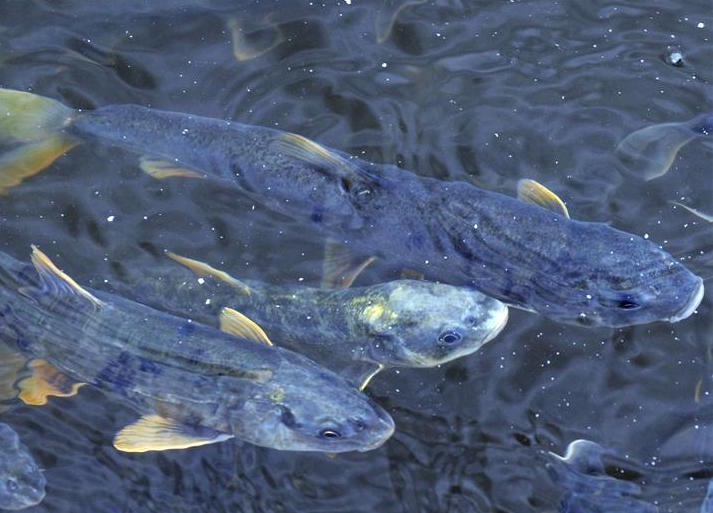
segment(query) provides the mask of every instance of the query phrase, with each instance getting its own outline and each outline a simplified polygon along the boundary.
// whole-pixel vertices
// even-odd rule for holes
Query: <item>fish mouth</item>
[[[380,431],[379,436],[372,444],[365,445],[358,449],[359,452],[364,452],[376,449],[382,446],[395,432],[395,424],[392,417],[384,409],[377,405],[375,409],[378,417]]]
[[[704,286],[703,281],[699,278],[697,285],[690,297],[689,301],[683,309],[669,319],[670,322],[677,322],[690,316],[700,304],[704,296]]]

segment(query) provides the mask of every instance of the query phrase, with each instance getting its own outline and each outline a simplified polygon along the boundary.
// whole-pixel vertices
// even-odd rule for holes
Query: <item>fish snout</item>
[[[374,405],[374,412],[377,414],[371,427],[370,432],[373,442],[358,450],[362,452],[376,449],[385,443],[393,434],[395,430],[395,424],[391,416],[381,407],[375,404]]]
[[[676,314],[669,319],[670,322],[677,322],[690,316],[700,304],[704,296],[704,287],[703,280],[699,278],[694,288],[689,297],[689,299],[685,306]]]

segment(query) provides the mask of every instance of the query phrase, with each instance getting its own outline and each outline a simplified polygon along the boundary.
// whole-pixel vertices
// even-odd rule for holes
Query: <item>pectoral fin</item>
[[[76,395],[79,389],[85,383],[79,383],[75,382],[54,367],[46,361],[41,359],[36,359],[29,362],[28,367],[33,372],[31,376],[23,379],[18,384],[20,391],[19,397],[25,404],[38,406],[46,404],[49,396],[60,397],[68,397]]]
[[[77,140],[61,134],[57,134],[38,142],[33,142],[25,144],[0,156],[0,193],[6,193],[8,189],[18,185],[25,179],[37,174],[49,166],[58,158],[78,144]]]
[[[67,295],[74,295],[84,298],[96,308],[104,307],[104,303],[78,284],[72,278],[62,271],[41,251],[36,246],[32,245],[31,261],[39,275],[42,282],[47,292],[56,296]]]
[[[701,211],[688,206],[682,203],[675,201],[669,201],[669,203],[673,204],[682,208],[686,210],[690,213],[710,223],[713,223],[713,215],[702,212]]]
[[[325,248],[325,254],[323,266],[323,275],[322,286],[326,288],[347,288],[352,285],[355,280],[362,271],[375,260],[375,257],[354,256],[348,247],[338,241],[332,239],[328,239]]]
[[[249,295],[251,291],[250,287],[230,275],[224,271],[219,270],[203,262],[178,255],[169,251],[167,252],[167,256],[176,262],[186,267],[199,276],[204,275],[211,276]]]
[[[203,178],[203,175],[193,170],[182,167],[177,163],[145,156],[140,157],[140,168],[146,173],[156,179],[160,180],[170,177]]]
[[[234,437],[233,435],[198,426],[187,426],[175,420],[157,415],[145,415],[136,422],[125,427],[115,436],[113,444],[117,450],[125,452],[136,452],[159,451],[178,449],[185,449],[224,441]]]
[[[361,392],[365,389],[373,378],[376,375],[385,368],[383,365],[366,362],[354,362],[339,372],[345,379],[356,386]]]
[[[534,204],[546,209],[550,210],[567,218],[570,217],[566,206],[562,200],[555,194],[543,185],[531,179],[523,179],[518,182],[517,189],[517,193],[518,199],[524,202]]]
[[[220,319],[220,329],[227,333],[256,342],[262,343],[272,347],[274,345],[259,325],[241,313],[231,308],[226,307],[221,310]]]

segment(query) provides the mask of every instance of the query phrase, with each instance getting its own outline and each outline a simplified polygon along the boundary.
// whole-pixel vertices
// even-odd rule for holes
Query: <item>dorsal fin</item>
[[[262,328],[253,321],[241,313],[231,308],[225,307],[221,310],[220,317],[220,329],[225,332],[256,342],[262,343],[270,346],[274,346]]]
[[[525,202],[534,204],[564,216],[570,218],[566,205],[557,195],[540,183],[530,179],[522,179],[518,182],[517,189],[517,195],[519,200]]]
[[[62,271],[40,250],[35,245],[31,245],[32,249],[31,260],[44,286],[53,294],[61,294],[66,293],[79,296],[90,302],[94,307],[99,308],[103,307],[104,303],[79,285],[72,278]]]
[[[323,265],[323,275],[322,286],[325,288],[346,288],[350,287],[362,271],[375,260],[375,257],[354,256],[347,246],[334,239],[328,239],[326,243],[324,260]]]
[[[168,251],[167,256],[176,262],[186,267],[198,275],[205,275],[212,276],[221,281],[249,295],[251,294],[251,288],[239,280],[224,271],[219,270],[206,263],[196,260],[178,255],[172,252]]]

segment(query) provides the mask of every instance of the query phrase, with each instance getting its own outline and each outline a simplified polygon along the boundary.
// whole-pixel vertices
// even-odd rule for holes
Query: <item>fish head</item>
[[[369,343],[368,358],[377,363],[387,366],[422,367],[432,367],[472,353],[496,336],[504,327],[508,318],[508,308],[504,304],[473,289],[417,280],[398,280],[371,287],[365,295],[369,300],[359,302],[357,309],[358,321]]]
[[[0,423],[0,509],[15,510],[22,509],[39,504],[45,496],[46,479],[32,457],[27,448],[22,445],[16,433],[8,426]]]
[[[557,320],[588,326],[620,327],[659,321],[677,322],[690,316],[700,304],[704,294],[703,280],[654,243],[637,236],[620,231],[599,223],[579,223],[582,228],[573,233],[568,250],[572,258],[558,258],[558,264],[561,268],[557,275],[566,279],[565,283],[551,282],[548,292],[554,296],[538,310]],[[534,285],[540,287],[546,280]]]
[[[282,362],[272,378],[261,391],[245,402],[236,415],[234,421],[243,433],[249,433],[249,440],[256,444],[282,450],[331,452],[366,451],[378,448],[394,433],[394,422],[387,412],[343,378],[300,355],[281,349],[284,354]]]

